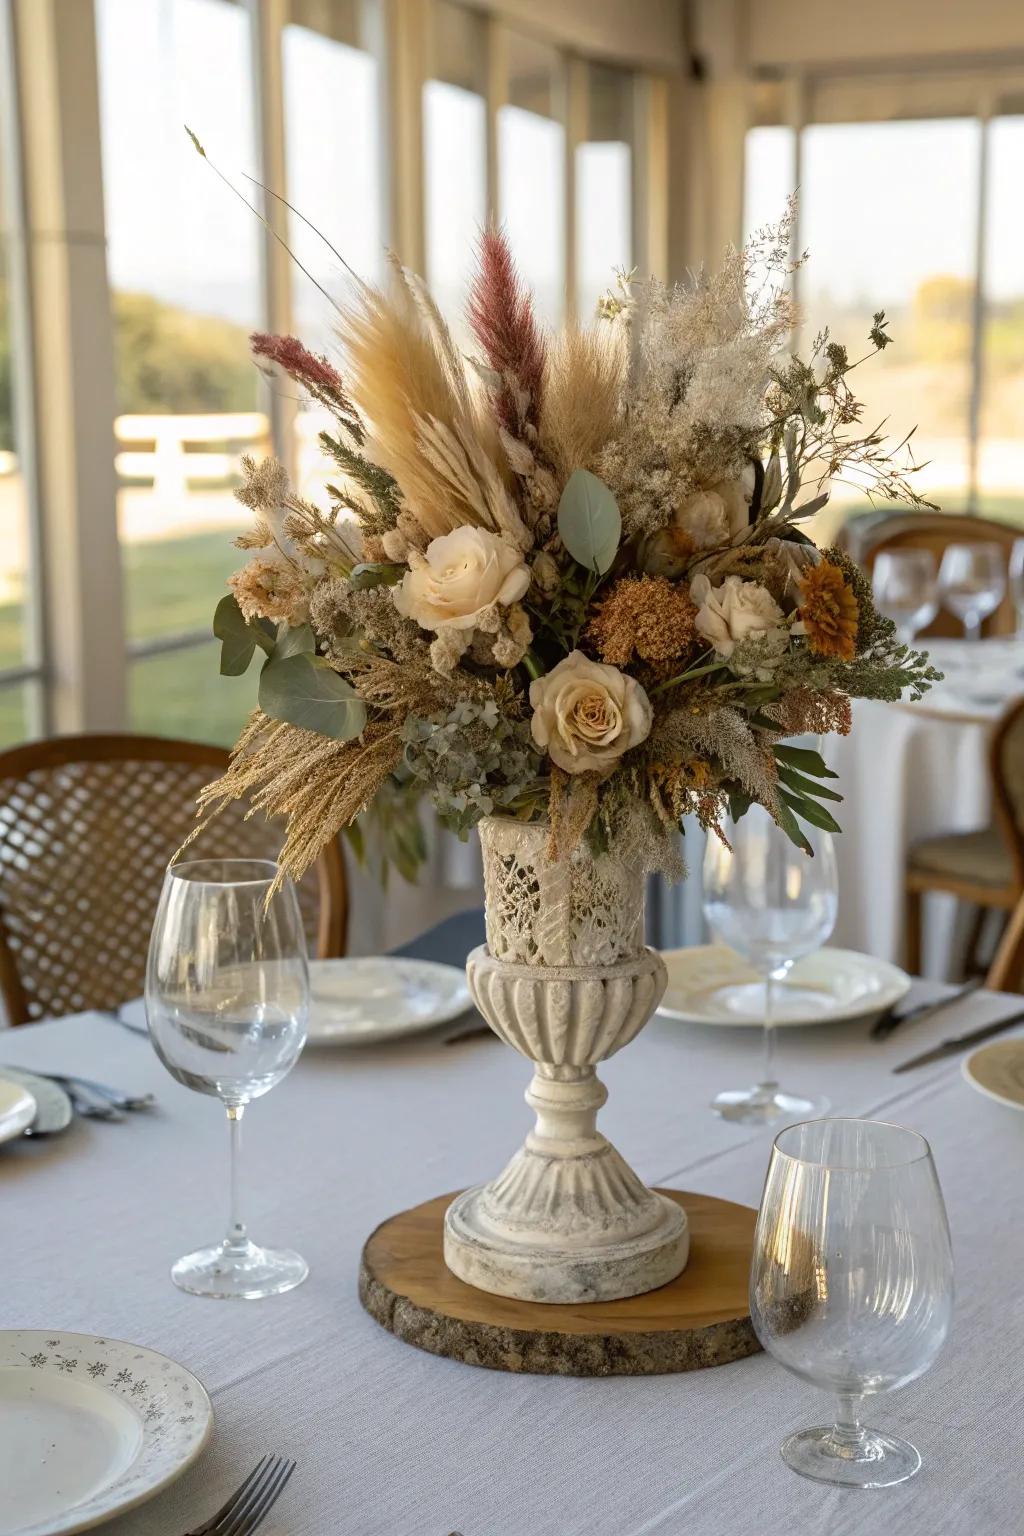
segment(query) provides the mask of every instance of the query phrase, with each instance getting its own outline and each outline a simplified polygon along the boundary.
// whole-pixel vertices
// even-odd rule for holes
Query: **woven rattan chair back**
[[[226,750],[196,743],[130,735],[93,735],[50,739],[0,753],[0,994],[9,1023],[18,1024],[93,1008],[114,1008],[142,992],[149,937],[166,865],[195,826],[196,793],[227,767]],[[311,954],[328,957],[344,954],[347,922],[347,893],[341,848],[333,842],[297,888]],[[242,805],[232,804],[204,830],[193,847],[196,858],[239,857],[276,858],[282,842],[280,829],[259,815],[246,822]]]
[[[1012,525],[978,517],[954,514],[920,513],[896,514],[873,527],[867,537],[867,546],[862,560],[870,572],[879,553],[899,549],[924,549],[934,554],[937,568],[947,546],[952,543],[969,542],[993,542],[1001,546],[1007,563],[1014,543],[1021,531]],[[1016,609],[1008,592],[997,609],[982,624],[983,635],[1012,635],[1016,626]],[[919,640],[933,636],[957,637],[963,635],[963,625],[955,616],[940,607],[936,617],[918,636]]]

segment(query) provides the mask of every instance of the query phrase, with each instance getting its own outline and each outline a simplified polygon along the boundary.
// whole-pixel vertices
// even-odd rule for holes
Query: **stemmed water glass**
[[[920,1469],[921,1455],[910,1442],[863,1426],[860,1418],[862,1397],[898,1389],[931,1367],[948,1333],[953,1307],[953,1261],[944,1203],[927,1141],[917,1133],[899,1126],[857,1119],[826,1119],[787,1127],[775,1139],[756,1228],[750,1286],[751,1318],[763,1348],[797,1376],[838,1396],[835,1423],[794,1433],[781,1445],[782,1457],[793,1470],[821,1482],[875,1489],[904,1481]]]
[[[708,838],[703,869],[703,910],[714,936],[735,951],[760,975],[753,1001],[763,1014],[764,1057],[761,1079],[753,1088],[720,1092],[711,1107],[726,1120],[770,1123],[782,1117],[806,1117],[823,1111],[827,1104],[782,1090],[775,1075],[775,1023],[778,983],[784,980],[796,961],[820,948],[832,933],[837,913],[837,875],[833,844],[827,832],[814,835],[815,857],[798,849],[760,806],[752,806],[745,816],[727,828],[728,844],[713,836]],[[745,988],[743,1001],[749,1005],[751,989]]]
[[[896,623],[898,636],[902,643],[911,644],[917,634],[933,620],[938,610],[937,570],[934,553],[923,549],[882,550],[875,559],[872,575],[873,597],[878,610]]]
[[[179,1259],[172,1267],[172,1279],[182,1289],[203,1296],[255,1298],[290,1290],[305,1278],[309,1269],[299,1253],[262,1248],[251,1242],[240,1214],[238,1172],[241,1121],[247,1105],[273,1088],[292,1068],[305,1042],[309,1007],[309,985],[304,932],[294,889],[287,880],[275,889],[279,871],[274,863],[262,860],[230,859],[183,863],[167,870],[151,940],[146,978],[146,1007],[150,1036],[158,1056],[172,1076],[189,1088],[220,1098],[226,1107],[230,1131],[230,1222],[225,1240]]]
[[[939,587],[944,606],[963,622],[966,639],[980,640],[982,622],[998,607],[1006,592],[1007,570],[1002,548],[995,542],[950,543],[944,552],[939,572]]]

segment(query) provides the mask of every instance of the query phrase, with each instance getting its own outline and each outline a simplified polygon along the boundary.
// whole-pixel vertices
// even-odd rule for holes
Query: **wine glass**
[[[1024,538],[1018,538],[1014,542],[1011,552],[1008,571],[1010,593],[1015,607],[1017,619],[1017,640],[1024,638]]]
[[[713,934],[745,960],[763,979],[756,984],[722,989],[718,1000],[727,1008],[763,1015],[764,1058],[761,1080],[751,1089],[725,1091],[717,1095],[710,1106],[726,1120],[767,1124],[784,1116],[803,1117],[822,1112],[827,1103],[782,1091],[774,1073],[776,984],[784,979],[796,961],[822,947],[834,929],[837,907],[837,876],[833,843],[827,832],[815,835],[816,852],[813,858],[794,846],[762,807],[754,806],[728,830],[728,844],[713,836],[708,838],[703,869],[703,910]],[[819,1006],[825,999],[810,997],[811,1006]]]
[[[937,567],[934,555],[929,549],[896,549],[880,552],[875,559],[872,575],[873,597],[878,610],[896,623],[898,636],[902,644],[911,644],[917,634],[935,619],[938,609]]]
[[[998,608],[1006,592],[1007,574],[1003,550],[995,542],[950,543],[944,552],[939,572],[939,586],[944,606],[963,622],[966,639],[980,640],[982,621]]]
[[[238,1178],[241,1121],[247,1105],[273,1088],[292,1068],[305,1042],[309,1004],[309,985],[304,932],[294,889],[287,880],[275,890],[280,873],[273,862],[248,858],[188,862],[168,868],[151,937],[146,980],[146,1008],[151,1041],[165,1068],[186,1087],[221,1098],[227,1109],[230,1134],[230,1221],[225,1240],[179,1259],[172,1267],[172,1279],[182,1289],[203,1296],[255,1298],[290,1290],[307,1276],[308,1266],[298,1253],[260,1248],[250,1240],[240,1214]]]
[[[793,1470],[818,1481],[876,1489],[906,1480],[921,1467],[920,1453],[908,1441],[865,1427],[860,1418],[862,1397],[903,1387],[931,1367],[949,1331],[953,1302],[953,1262],[946,1213],[929,1146],[920,1134],[900,1126],[858,1119],[827,1119],[789,1126],[775,1138],[756,1227],[750,1286],[751,1317],[758,1338],[768,1352],[797,1376],[838,1395],[835,1424],[798,1431],[782,1443],[782,1457]]]

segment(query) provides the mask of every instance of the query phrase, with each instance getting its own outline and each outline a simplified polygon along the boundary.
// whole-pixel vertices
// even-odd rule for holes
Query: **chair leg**
[[[980,955],[980,946],[989,909],[978,904],[974,910],[974,914],[964,952],[963,970],[964,980],[983,974],[984,968]]]
[[[920,974],[922,957],[921,953],[922,937],[922,893],[908,886],[905,889],[905,907],[904,920],[905,926],[904,943],[905,965],[910,975],[915,976]]]

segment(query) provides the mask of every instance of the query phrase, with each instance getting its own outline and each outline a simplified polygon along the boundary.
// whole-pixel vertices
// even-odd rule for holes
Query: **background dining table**
[[[800,1479],[780,1461],[779,1442],[795,1428],[825,1421],[833,1403],[764,1355],[690,1374],[640,1378],[581,1379],[502,1374],[435,1357],[400,1343],[362,1312],[355,1287],[360,1250],[369,1232],[392,1212],[495,1174],[525,1134],[528,1064],[496,1041],[476,1037],[448,1047],[437,1035],[377,1048],[308,1050],[290,1077],[245,1116],[244,1210],[255,1240],[298,1247],[312,1266],[308,1282],[288,1295],[252,1303],[213,1302],[179,1293],[167,1277],[173,1258],[222,1231],[227,1195],[227,1138],[221,1106],[172,1082],[144,1038],[101,1015],[80,1015],[0,1034],[0,1063],[82,1074],[158,1096],[158,1107],[114,1125],[80,1120],[62,1137],[11,1144],[0,1152],[4,1253],[0,1327],[83,1330],[135,1341],[173,1355],[203,1380],[215,1406],[215,1435],[201,1458],[171,1489],[105,1528],[114,1536],[180,1536],[208,1517],[265,1451],[296,1457],[299,1469],[263,1531],[298,1536],[783,1536],[810,1532],[841,1536],[960,1536],[1019,1530],[1024,1478],[1019,1432],[1024,1406],[1024,1115],[979,1096],[961,1080],[959,1056],[896,1077],[893,1066],[933,1043],[1011,1011],[1019,1000],[983,992],[878,1044],[864,1022],[781,1030],[778,1068],[786,1086],[829,1096],[833,1112],[900,1121],[930,1138],[950,1214],[959,1292],[952,1336],[931,1372],[901,1392],[872,1402],[867,1421],[911,1437],[925,1460],[917,1479],[881,1493],[837,1490]],[[747,1028],[698,1028],[655,1019],[636,1042],[600,1070],[612,1094],[600,1122],[647,1182],[758,1204],[773,1132],[719,1121],[707,1107],[714,1090],[748,1083],[757,1072],[758,1035]],[[460,962],[480,934],[480,913],[447,921],[405,952]],[[913,997],[942,991],[934,984],[918,983]]]
[[[945,678],[916,703],[856,700],[853,729],[847,737],[823,737],[823,755],[839,776],[836,786],[845,799],[835,812],[846,833],[835,841],[841,902],[832,942],[901,964],[904,952],[904,874],[907,849],[913,841],[939,834],[980,829],[991,821],[989,746],[993,726],[1010,703],[1024,692],[1024,644],[1016,638],[976,641],[933,639],[920,642]],[[942,979],[958,975],[967,914],[952,896],[939,893],[924,897],[922,974]]]

